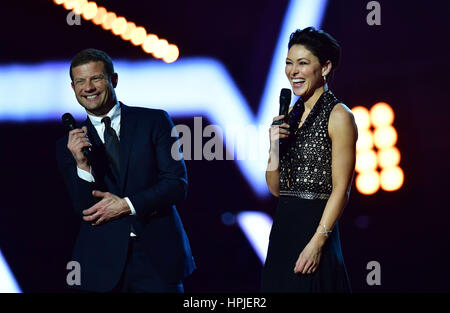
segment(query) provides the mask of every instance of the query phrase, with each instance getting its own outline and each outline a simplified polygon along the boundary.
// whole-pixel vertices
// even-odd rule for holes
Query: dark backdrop
[[[390,193],[381,191],[371,196],[363,196],[353,188],[351,200],[340,221],[341,235],[344,256],[354,292],[449,292],[450,271],[448,194],[449,160],[448,84],[449,62],[448,26],[449,1],[380,1],[382,26],[368,26],[366,22],[366,1],[330,0],[321,28],[332,34],[340,43],[343,49],[342,61],[330,89],[350,107],[361,105],[368,107],[379,101],[385,101],[392,105],[396,114],[394,125],[399,134],[398,146],[402,155],[401,166],[405,172],[405,183],[399,191]],[[36,123],[0,122],[1,163],[0,248],[24,292],[64,292],[66,271],[78,225],[56,166],[54,143],[64,132],[59,121]],[[254,111],[257,110],[287,2],[283,0],[238,1],[164,1],[96,1],[179,45],[183,57],[196,56],[211,56],[224,63]],[[245,210],[259,210],[273,215],[276,204],[275,198],[259,199],[248,185],[233,161],[186,161],[190,183],[188,198],[179,208],[198,266],[198,271],[186,280],[186,292],[258,292],[262,265],[238,225],[225,226],[220,220],[224,212],[236,213]],[[89,22],[83,21],[81,26],[70,27],[65,22],[67,11],[49,1],[1,1],[0,65],[14,62],[31,63],[53,60],[67,60],[84,47],[95,47],[105,50],[115,59],[149,59],[143,51],[119,39]],[[382,285],[374,287],[366,285],[367,263],[374,260],[381,264]],[[192,124],[192,119],[174,119],[175,123]],[[360,219],[367,220],[368,228],[357,227]]]

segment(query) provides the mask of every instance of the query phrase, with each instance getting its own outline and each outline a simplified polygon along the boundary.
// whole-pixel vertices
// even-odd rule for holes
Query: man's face
[[[100,61],[94,61],[71,68],[72,72],[73,80],[71,84],[79,103],[85,108],[88,113],[98,116],[102,116],[106,115],[116,102],[116,98],[114,89],[117,84],[117,76],[116,72],[112,75],[111,79],[109,79],[104,68],[104,63]]]

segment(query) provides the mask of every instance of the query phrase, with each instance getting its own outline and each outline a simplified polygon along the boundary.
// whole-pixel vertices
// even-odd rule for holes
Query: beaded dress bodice
[[[287,141],[281,142],[280,149],[280,196],[293,196],[308,199],[328,199],[332,190],[331,161],[331,140],[328,134],[328,123],[330,114],[335,105],[340,102],[331,91],[326,91],[319,98],[308,115],[305,121],[300,128],[291,128],[296,130]],[[289,114],[290,125],[295,116],[302,116],[304,109],[304,103],[298,100]]]

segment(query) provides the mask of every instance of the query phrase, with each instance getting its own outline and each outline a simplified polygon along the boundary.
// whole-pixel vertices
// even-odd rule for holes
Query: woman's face
[[[322,75],[327,73],[324,72],[318,58],[314,55],[303,45],[296,44],[289,49],[286,61],[285,73],[291,85],[294,94],[298,96],[311,96],[317,88],[323,86],[324,82]]]

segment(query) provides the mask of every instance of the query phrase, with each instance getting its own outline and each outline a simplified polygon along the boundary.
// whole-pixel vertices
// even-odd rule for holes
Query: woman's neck
[[[326,86],[320,86],[322,87],[317,88],[312,95],[306,98],[304,98],[304,102],[305,108],[306,109],[310,111],[313,107],[322,94],[324,92],[328,89],[324,87]]]

